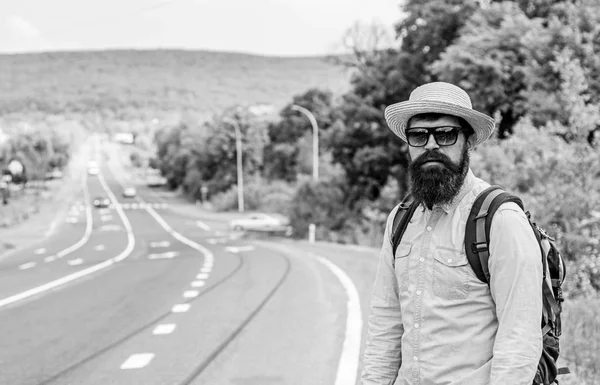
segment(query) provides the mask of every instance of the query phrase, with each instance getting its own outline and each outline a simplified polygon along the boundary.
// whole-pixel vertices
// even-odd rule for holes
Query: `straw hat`
[[[433,82],[421,86],[412,91],[408,101],[392,104],[385,109],[385,118],[390,129],[399,137],[406,142],[405,130],[409,119],[417,114],[428,113],[438,113],[460,117],[466,120],[472,127],[475,133],[476,139],[475,145],[482,143],[491,136],[495,128],[495,122],[493,118],[473,109],[470,98],[466,92],[461,88],[452,84],[443,82]]]

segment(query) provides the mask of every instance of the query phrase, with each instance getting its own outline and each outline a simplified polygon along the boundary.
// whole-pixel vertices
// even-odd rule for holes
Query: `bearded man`
[[[460,88],[448,83],[436,82],[420,86],[412,92],[408,101],[397,103],[386,108],[385,117],[389,127],[400,139],[408,143],[409,157],[410,195],[419,205],[410,220],[394,253],[391,239],[394,219],[400,205],[389,214],[371,301],[367,342],[363,360],[362,385],[408,384],[413,385],[531,385],[542,353],[542,333],[541,329],[543,268],[540,262],[540,249],[526,216],[520,207],[512,202],[502,204],[492,218],[489,243],[489,285],[480,281],[469,264],[465,251],[465,225],[476,196],[491,185],[474,175],[469,166],[472,148],[491,137],[495,127],[494,119],[473,109],[468,94]]]

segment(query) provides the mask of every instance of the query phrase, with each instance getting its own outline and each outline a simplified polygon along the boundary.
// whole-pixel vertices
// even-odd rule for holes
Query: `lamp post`
[[[292,110],[298,111],[302,113],[307,116],[311,123],[313,130],[313,179],[315,182],[318,181],[318,158],[319,154],[318,137],[318,126],[315,118],[313,114],[307,109],[301,106],[293,104],[291,107]],[[314,244],[316,239],[316,224],[310,222],[309,227],[309,243]]]
[[[313,130],[313,180],[316,181],[318,180],[318,158],[319,154],[318,137],[318,126],[315,118],[313,114],[307,109],[298,105],[293,104],[290,109],[301,112],[307,116],[311,123]]]
[[[234,127],[236,136],[237,163],[237,173],[238,195],[238,208],[239,212],[244,212],[243,183],[242,160],[242,149],[241,134],[239,125],[237,121],[231,118],[225,117],[223,121],[230,124]]]

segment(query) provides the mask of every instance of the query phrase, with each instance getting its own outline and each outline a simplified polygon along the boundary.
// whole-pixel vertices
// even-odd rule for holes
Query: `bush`
[[[244,186],[244,206],[245,210],[256,210],[285,215],[289,215],[290,207],[294,198],[295,190],[295,186],[282,181],[276,181],[268,182],[261,178],[252,178]],[[215,210],[220,211],[234,211],[238,209],[238,195],[237,186],[235,185],[224,192],[217,194],[210,200]]]
[[[568,275],[565,284],[565,292],[567,296],[580,296],[600,290],[600,278],[599,271],[600,250],[597,243],[600,238],[600,215],[598,208],[600,201],[600,158],[594,149],[586,143],[569,143],[543,129],[538,130],[525,120],[516,127],[516,135],[506,140],[490,140],[473,152],[471,166],[477,176],[494,184],[499,184],[508,190],[521,197],[527,210],[531,211],[534,221],[547,230],[556,239],[561,252],[568,262]]]

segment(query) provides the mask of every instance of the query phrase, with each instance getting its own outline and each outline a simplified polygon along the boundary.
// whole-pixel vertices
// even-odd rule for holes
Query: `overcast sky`
[[[81,49],[132,48],[174,48],[237,51],[273,55],[307,55],[334,53],[345,31],[356,21],[370,22],[375,21],[390,27],[400,18],[399,0],[0,0],[0,52],[20,52]]]

